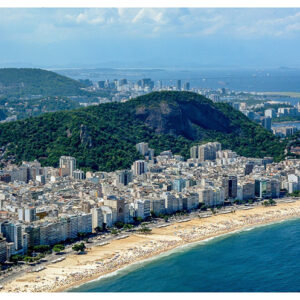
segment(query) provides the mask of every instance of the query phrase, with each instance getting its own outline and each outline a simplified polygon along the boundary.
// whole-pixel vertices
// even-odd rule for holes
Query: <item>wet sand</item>
[[[86,254],[80,255],[76,254],[67,256],[65,260],[57,263],[48,265],[45,269],[35,273],[28,273],[6,284],[3,288],[1,292],[61,292],[95,279],[124,267],[145,259],[156,256],[167,251],[184,245],[240,230],[247,228],[294,218],[300,217],[300,201],[289,203],[281,203],[271,207],[258,206],[248,210],[238,210],[233,213],[222,214],[213,216],[206,218],[196,218],[186,222],[174,223],[168,226],[159,228],[154,228],[150,234],[134,234],[122,239],[112,241],[108,244],[100,246],[94,246],[88,250]]]

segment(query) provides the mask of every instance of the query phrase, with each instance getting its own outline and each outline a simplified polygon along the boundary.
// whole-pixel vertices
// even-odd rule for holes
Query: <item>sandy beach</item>
[[[232,213],[222,214],[213,216],[206,218],[196,218],[186,222],[174,223],[164,227],[153,229],[151,234],[134,234],[122,239],[117,239],[112,241],[108,244],[100,246],[94,246],[88,250],[86,254],[80,255],[74,254],[68,256],[63,261],[48,265],[45,269],[38,272],[25,274],[4,286],[1,292],[61,292],[122,268],[131,264],[157,255],[180,246],[214,237],[239,230],[288,219],[300,217],[300,201],[289,203],[281,203],[271,207],[258,206],[247,210],[238,210]]]

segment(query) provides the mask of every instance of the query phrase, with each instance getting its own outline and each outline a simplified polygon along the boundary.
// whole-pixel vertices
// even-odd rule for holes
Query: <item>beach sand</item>
[[[112,240],[109,244],[100,246],[94,246],[88,250],[86,254],[80,255],[76,254],[67,256],[65,260],[57,263],[48,265],[44,270],[34,273],[28,273],[10,282],[6,283],[1,292],[61,292],[122,268],[131,264],[157,255],[180,246],[214,237],[247,228],[294,218],[300,217],[300,201],[289,203],[281,203],[271,207],[258,206],[248,210],[237,210],[236,212],[212,216],[208,218],[196,218],[186,222],[174,223],[166,227],[158,228],[154,228],[150,234],[134,234],[122,239],[116,240]]]

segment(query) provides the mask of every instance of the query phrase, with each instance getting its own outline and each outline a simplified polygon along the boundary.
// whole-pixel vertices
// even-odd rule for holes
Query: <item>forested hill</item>
[[[0,94],[12,96],[29,95],[58,96],[56,95],[63,96],[80,95],[84,93],[81,89],[84,85],[77,81],[53,72],[40,69],[22,68],[4,68],[0,70]]]
[[[136,143],[144,141],[158,152],[170,149],[176,154],[181,154],[187,159],[189,155],[189,148],[196,143],[210,141],[218,141],[222,143],[223,149],[232,149],[241,155],[256,157],[273,156],[278,160],[284,157],[284,144],[277,138],[260,126],[252,122],[244,115],[227,104],[215,103],[197,94],[189,92],[154,92],[123,103],[111,103],[68,111],[49,113],[36,117],[0,125],[0,146],[8,145],[10,154],[16,155],[16,161],[38,159],[45,165],[57,166],[59,157],[63,155],[70,155],[76,157],[80,167],[96,170],[110,171],[129,167],[134,160],[140,157],[135,148]]]

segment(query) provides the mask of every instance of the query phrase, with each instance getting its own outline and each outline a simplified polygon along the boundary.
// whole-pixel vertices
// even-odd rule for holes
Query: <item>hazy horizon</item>
[[[300,59],[298,53],[300,42],[300,8],[142,8],[0,8],[0,67],[80,68],[110,67],[129,68],[191,68],[204,67],[227,68],[254,68],[300,67]]]

